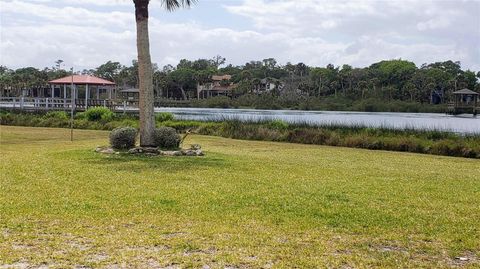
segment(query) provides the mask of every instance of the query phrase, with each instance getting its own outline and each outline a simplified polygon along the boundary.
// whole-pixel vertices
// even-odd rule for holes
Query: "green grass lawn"
[[[235,140],[208,136],[191,136],[186,143],[200,143],[207,154],[203,157],[133,157],[121,155],[104,155],[93,152],[96,145],[107,145],[108,132],[75,130],[75,142],[69,142],[69,129],[59,129],[1,126],[0,169],[0,268],[16,267],[85,268],[203,268],[296,268],[437,267],[459,267],[474,268],[480,266],[480,160],[427,155],[321,146]]]

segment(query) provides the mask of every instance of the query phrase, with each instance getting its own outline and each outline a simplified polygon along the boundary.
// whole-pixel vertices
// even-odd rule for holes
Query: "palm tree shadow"
[[[96,155],[91,158],[84,159],[89,165],[96,166],[101,166],[109,169],[113,169],[118,171],[139,172],[147,170],[161,170],[167,173],[175,171],[196,171],[208,168],[226,168],[232,165],[222,154],[209,153],[205,156],[200,157],[186,156],[134,156],[121,154],[119,155],[104,155],[96,153],[92,153]]]

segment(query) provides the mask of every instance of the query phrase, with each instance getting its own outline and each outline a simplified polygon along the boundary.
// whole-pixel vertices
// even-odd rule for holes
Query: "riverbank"
[[[467,114],[454,116],[443,113],[410,113],[388,112],[362,112],[340,111],[311,111],[289,110],[270,110],[248,109],[194,108],[180,108],[162,107],[154,109],[156,113],[168,112],[174,114],[177,119],[187,120],[210,121],[215,121],[238,120],[250,122],[280,120],[293,124],[323,125],[362,126],[366,126],[374,128],[385,128],[402,130],[406,129],[429,130],[435,130],[460,133],[461,134],[471,134],[480,133],[480,118]]]
[[[371,112],[323,110],[274,109],[228,108],[219,108],[183,107],[169,106],[168,104],[155,101],[155,112],[172,112],[177,119],[188,120],[211,121],[233,120],[252,121],[281,120],[294,124],[307,122],[312,125],[337,124],[335,125],[356,126],[360,125],[377,128],[414,129],[424,130],[429,129],[447,131],[459,133],[480,133],[480,118],[468,114],[450,115],[445,113],[395,112]],[[70,112],[69,101],[62,100],[45,100],[30,100],[18,103],[6,103],[0,104],[3,109],[8,110],[28,112],[65,111]],[[101,104],[116,113],[133,114],[139,114],[138,101],[119,103],[105,103]],[[75,112],[81,112],[85,111],[85,106],[80,105]],[[92,102],[91,108],[100,104]]]
[[[236,98],[232,98],[221,96],[198,100],[194,99],[187,103],[179,103],[178,106],[204,108],[239,108],[260,109],[283,110],[287,109],[292,110],[321,111],[347,111],[370,112],[395,112],[418,113],[446,113],[446,104],[441,104],[435,105],[423,103],[394,100],[392,101],[370,98],[358,100],[342,97],[324,97],[320,98],[311,96],[309,97],[303,97],[289,98],[285,96],[259,95],[253,95],[247,94]]]
[[[480,134],[468,134],[464,135],[436,130],[425,130],[405,129],[401,130],[389,128],[376,128],[361,126],[346,126],[331,124],[325,124],[311,125],[307,123],[289,123],[280,120],[266,121],[255,121],[245,122],[238,120],[210,121],[211,122],[180,120],[176,120],[171,113],[158,113],[157,118],[157,126],[167,126],[175,128],[180,132],[190,131],[194,133],[240,139],[286,142],[359,148],[375,150],[387,150],[472,158],[480,158]],[[7,125],[41,127],[51,127],[70,128],[70,122],[67,114],[63,112],[51,112],[44,114],[1,112],[0,117],[0,124]],[[74,129],[109,130],[122,126],[129,126],[138,128],[138,119],[131,115],[111,115],[103,118],[90,119],[86,117],[84,113],[78,113],[74,122]]]

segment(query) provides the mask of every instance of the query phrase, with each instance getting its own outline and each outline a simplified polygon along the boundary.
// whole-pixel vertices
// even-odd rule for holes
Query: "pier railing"
[[[24,110],[28,111],[45,110],[70,110],[72,107],[80,111],[87,109],[89,107],[98,107],[100,106],[107,107],[113,110],[116,110],[120,107],[126,107],[132,104],[127,104],[127,101],[123,101],[118,102],[114,100],[103,100],[91,99],[86,101],[83,99],[77,99],[73,102],[68,98],[43,98],[21,97],[0,97],[0,108],[9,109]]]
[[[91,107],[107,107],[115,112],[134,112],[138,111],[139,102],[137,99],[127,100],[123,100],[119,99],[115,100],[91,99],[86,100],[84,99],[75,99],[75,103],[69,98],[51,98],[29,97],[0,97],[0,108],[7,109],[30,111],[66,110],[71,110],[72,106],[77,111],[83,111]],[[171,106],[187,106],[192,100],[184,100],[161,98],[155,98],[154,103],[154,107]]]

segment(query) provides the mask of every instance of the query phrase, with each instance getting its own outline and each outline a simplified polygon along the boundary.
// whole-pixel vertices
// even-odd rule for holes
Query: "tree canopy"
[[[247,94],[251,94],[262,80],[275,83],[277,91],[271,94],[300,98],[320,98],[339,97],[354,100],[371,98],[389,101],[397,100],[421,103],[447,103],[454,91],[464,88],[468,88],[476,91],[480,90],[480,72],[462,69],[459,62],[449,61],[424,64],[418,67],[412,62],[400,59],[384,60],[363,68],[358,68],[348,65],[336,66],[329,64],[323,67],[309,66],[301,62],[281,65],[273,58],[247,62],[238,66],[227,64],[224,57],[217,55],[211,58],[192,60],[182,59],[175,66],[169,65],[159,68],[154,63],[153,68],[154,89],[157,98],[195,98],[197,85],[211,81],[211,75],[232,75],[231,80],[223,83],[235,83],[237,87],[231,96],[235,98]],[[46,87],[48,80],[65,76],[70,73],[62,68],[60,59],[51,67],[40,69],[29,67],[13,70],[4,66],[0,66],[0,88],[10,90],[11,94],[19,94],[21,90]],[[138,88],[138,64],[135,60],[128,67],[114,61],[109,61],[91,70],[84,70],[78,73],[90,74],[113,81],[121,88]]]

